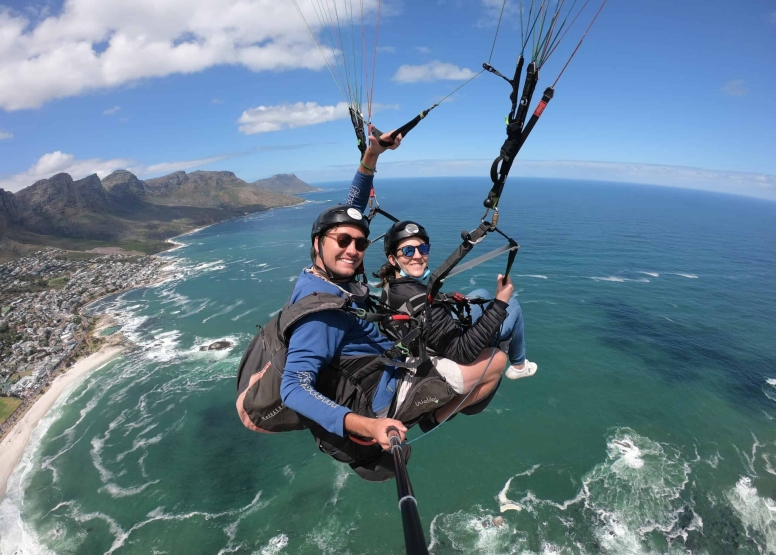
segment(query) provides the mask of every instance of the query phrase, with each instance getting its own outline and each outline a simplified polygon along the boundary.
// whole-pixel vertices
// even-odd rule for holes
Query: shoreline
[[[8,480],[15,470],[27,447],[32,433],[53,406],[62,393],[81,379],[111,361],[124,351],[125,346],[103,346],[96,352],[75,362],[71,368],[56,377],[42,396],[35,401],[29,409],[13,427],[0,444],[0,501],[5,496]]]
[[[66,368],[55,376],[45,392],[32,403],[0,440],[0,502],[4,499],[7,489],[8,481],[16,469],[28,446],[32,434],[42,419],[46,416],[63,392],[76,382],[127,350],[128,344],[105,343],[95,352],[77,359],[70,368]],[[78,310],[89,312],[89,307],[102,299],[136,289],[153,287],[177,277],[176,273],[168,270],[155,280],[141,285],[136,285],[121,291],[115,291],[89,300]],[[188,245],[175,240],[192,234],[224,222],[220,221],[190,230],[165,240],[171,247],[163,251],[147,255],[152,258],[163,259],[160,255],[170,253]],[[98,320],[92,335],[99,337],[99,332],[111,325],[111,319],[102,314],[92,314]],[[268,208],[259,212],[271,211],[280,208],[288,208],[295,205]],[[248,218],[254,213],[228,219]],[[304,199],[300,204],[306,204],[308,200]]]
[[[164,240],[165,243],[170,243],[172,246],[164,250],[148,255],[149,256],[157,256],[172,252],[188,245],[175,240],[175,239],[187,236],[203,230],[229,221],[243,218],[247,218],[256,214],[303,205],[312,202],[306,199],[302,199],[301,203],[265,208],[265,209],[236,216],[215,222],[196,228],[190,230]],[[323,189],[307,192],[309,193],[325,191]],[[297,196],[308,193],[298,193],[291,196]]]
[[[32,434],[42,419],[47,415],[62,393],[79,380],[112,360],[130,347],[125,343],[118,344],[114,341],[104,343],[98,350],[88,355],[77,358],[72,366],[57,373],[43,394],[33,401],[31,405],[25,409],[24,413],[0,439],[0,502],[5,498],[9,479],[13,475],[27,448]],[[151,282],[104,294],[88,301],[77,311],[80,315],[84,311],[88,314],[90,306],[103,299],[137,289],[156,286],[176,277],[175,272],[167,271]],[[100,338],[99,333],[112,324],[112,319],[103,314],[93,314],[97,321],[91,335]],[[170,252],[186,245],[182,243],[175,244],[174,237],[166,240],[174,246],[164,252]],[[176,237],[191,234],[211,226],[207,225],[187,232]],[[156,259],[161,259],[158,254],[144,255]]]

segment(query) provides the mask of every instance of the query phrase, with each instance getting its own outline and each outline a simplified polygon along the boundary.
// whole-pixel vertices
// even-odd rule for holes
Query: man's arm
[[[346,314],[335,311],[326,311],[304,317],[294,328],[289,341],[288,354],[281,384],[281,396],[284,404],[293,410],[315,421],[328,431],[341,436],[345,435],[343,422],[346,414],[351,411],[327,398],[315,389],[319,373],[323,369],[330,363],[343,339],[349,323]]]
[[[344,437],[347,432],[368,438],[375,438],[384,449],[390,448],[387,433],[388,427],[396,427],[400,433],[400,439],[404,441],[407,429],[400,421],[387,418],[368,418],[354,413],[321,394],[315,387],[319,372],[329,364],[340,346],[350,322],[346,314],[335,311],[325,311],[305,317],[294,329],[290,338],[286,364],[281,384],[281,396],[285,405],[319,424],[328,431]]]
[[[366,209],[370,194],[373,186],[374,174],[376,169],[379,156],[387,150],[394,150],[400,146],[402,138],[400,134],[389,147],[384,147],[380,146],[377,140],[371,133],[372,129],[370,125],[369,132],[369,144],[361,161],[351,184],[345,203],[353,206],[363,213]],[[391,132],[385,133],[380,137],[384,141],[391,141]]]
[[[345,203],[354,207],[363,213],[366,209],[372,187],[373,187],[374,174],[367,174],[357,171],[351,184]]]

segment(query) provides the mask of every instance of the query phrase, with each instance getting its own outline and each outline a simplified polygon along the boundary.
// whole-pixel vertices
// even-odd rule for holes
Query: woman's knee
[[[488,299],[492,297],[491,293],[487,289],[483,288],[479,288],[474,290],[467,294],[467,298],[476,298],[474,297]]]
[[[483,351],[480,356],[484,359],[488,361],[487,372],[487,376],[500,376],[506,367],[508,362],[508,355],[502,350],[495,348],[491,348]]]
[[[514,296],[508,302],[508,309],[507,309],[510,314],[517,314],[517,317],[520,318],[522,317],[522,310],[520,305],[518,301]]]

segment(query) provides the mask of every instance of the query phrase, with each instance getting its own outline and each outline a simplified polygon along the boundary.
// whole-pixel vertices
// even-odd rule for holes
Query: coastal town
[[[19,259],[0,265],[0,438],[51,381],[57,371],[72,364],[77,358],[96,350],[104,339],[94,334],[96,319],[83,313],[81,309],[96,299],[159,281],[167,274],[168,261],[158,257],[126,254],[91,254],[67,252],[59,249],[49,248]],[[111,329],[101,333],[107,336]]]

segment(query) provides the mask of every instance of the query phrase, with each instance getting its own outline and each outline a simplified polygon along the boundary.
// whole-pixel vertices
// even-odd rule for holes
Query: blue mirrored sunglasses
[[[430,251],[430,245],[427,243],[423,243],[417,246],[409,245],[403,247],[397,250],[407,258],[411,258],[415,255],[416,247],[422,256],[428,255]]]

